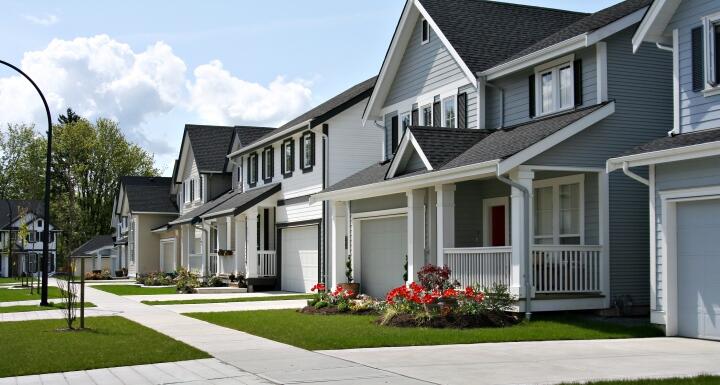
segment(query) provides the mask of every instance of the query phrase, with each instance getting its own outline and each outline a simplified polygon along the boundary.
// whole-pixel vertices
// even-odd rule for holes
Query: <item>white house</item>
[[[620,156],[609,160],[607,164],[608,171],[622,169],[628,176],[649,187],[650,296],[652,322],[665,325],[667,334],[720,340],[720,85],[720,0],[655,0],[645,16],[632,39],[637,56],[652,51],[671,51],[673,58],[673,67],[664,75],[673,79],[673,104],[667,107],[674,113],[673,122],[667,126],[668,135],[641,145]],[[637,175],[637,169],[650,168],[646,176]]]
[[[0,277],[19,276],[23,274],[40,272],[39,265],[41,261],[43,250],[42,234],[46,226],[49,226],[50,233],[49,254],[49,273],[55,272],[56,263],[56,250],[57,240],[60,230],[43,219],[44,205],[42,201],[13,200],[0,200]],[[24,239],[18,239],[18,231],[23,225],[27,226],[28,234]]]

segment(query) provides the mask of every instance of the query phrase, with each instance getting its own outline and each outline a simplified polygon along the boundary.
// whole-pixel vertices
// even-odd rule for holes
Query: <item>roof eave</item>
[[[670,19],[682,0],[654,0],[653,4],[649,7],[632,38],[633,52],[635,53],[644,42],[663,43],[661,35]]]
[[[226,156],[227,158],[231,158],[253,152],[267,144],[283,138],[286,136],[299,130],[303,130],[311,127],[311,123],[313,122],[313,119],[309,119],[298,124],[281,131],[266,138],[261,140],[256,141],[231,153]]]
[[[720,155],[720,141],[685,146],[669,149],[622,156],[609,159],[606,163],[606,170],[608,173],[622,168],[625,163],[630,167],[648,166],[654,164],[685,160],[695,159]]]

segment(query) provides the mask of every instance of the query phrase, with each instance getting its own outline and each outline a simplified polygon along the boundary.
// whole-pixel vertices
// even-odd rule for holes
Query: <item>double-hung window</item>
[[[552,62],[536,68],[535,78],[536,100],[536,104],[539,108],[538,115],[550,114],[575,107],[575,94],[574,90],[575,76],[573,59],[571,58],[562,58]]]
[[[287,177],[291,176],[294,170],[294,138],[289,138],[283,142],[281,151],[282,155],[282,172],[283,176]]]
[[[457,111],[456,96],[454,95],[443,99],[442,103],[443,123],[443,127],[454,128],[458,125],[456,125]]]
[[[274,176],[274,150],[272,146],[263,149],[263,180],[266,182],[270,182]]]
[[[433,105],[430,104],[422,106],[421,110],[422,114],[422,125],[425,126],[432,126],[433,122],[432,117],[432,106]]]
[[[720,13],[717,13],[703,17],[702,26],[695,29],[691,32],[692,48],[693,89],[697,91],[701,90],[709,92],[713,95],[720,92]]]
[[[301,137],[301,144],[300,151],[301,149],[300,159],[301,165],[302,170],[306,172],[311,171],[315,163],[315,134],[311,131],[309,131],[304,133]]]
[[[249,156],[248,165],[248,184],[250,185],[254,185],[257,183],[258,159],[257,155],[258,154],[254,153]]]
[[[566,177],[535,181],[534,186],[534,244],[584,244],[584,237],[583,209],[584,205],[584,175],[574,175]]]

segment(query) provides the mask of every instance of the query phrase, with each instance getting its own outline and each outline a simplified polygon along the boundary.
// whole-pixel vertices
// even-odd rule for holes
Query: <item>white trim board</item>
[[[389,169],[386,174],[386,178],[394,178],[398,171],[402,171],[411,157],[413,149],[417,153],[427,170],[433,170],[433,168],[410,129],[407,129],[403,137],[395,156],[393,158]]]
[[[633,53],[637,52],[643,42],[664,42],[662,35],[669,22],[682,0],[655,0],[646,13],[632,38]]]
[[[607,161],[606,169],[608,173],[622,168],[624,163],[628,163],[628,167],[635,167],[663,163],[687,160],[720,155],[720,141],[715,141],[696,145],[692,145],[663,150],[612,158]]]

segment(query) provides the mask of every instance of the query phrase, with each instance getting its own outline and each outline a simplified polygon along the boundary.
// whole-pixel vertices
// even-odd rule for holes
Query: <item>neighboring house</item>
[[[374,77],[354,86],[276,129],[248,142],[237,136],[227,157],[224,171],[232,175],[232,189],[226,194],[182,215],[170,224],[196,228],[196,241],[183,239],[183,245],[207,245],[195,250],[200,261],[209,256],[207,274],[244,274],[250,286],[269,286],[289,291],[306,292],[318,281],[324,281],[326,265],[324,248],[327,229],[327,206],[322,203],[309,203],[310,196],[377,161],[382,155],[382,130],[363,128],[361,122],[362,114],[375,82]]]
[[[100,271],[107,271],[113,274],[120,268],[119,260],[119,256],[116,249],[113,235],[99,235],[92,238],[71,252],[70,256],[73,260],[73,270],[76,275],[81,274],[81,262],[76,259],[81,258],[85,258],[85,272]]]
[[[0,277],[14,277],[29,273],[38,273],[43,251],[42,235],[45,225],[49,226],[50,233],[49,254],[49,273],[54,273],[56,265],[56,255],[57,237],[60,232],[54,225],[48,223],[43,219],[44,205],[42,201],[32,200],[0,200]],[[23,225],[27,225],[28,235],[23,239],[19,239],[18,232]]]
[[[632,38],[636,56],[664,50],[672,51],[674,66],[662,75],[674,80],[673,103],[674,122],[668,125],[669,135],[639,146],[614,159],[610,159],[607,164],[608,171],[622,169],[631,177],[649,186],[650,216],[650,297],[652,322],[665,325],[667,335],[720,339],[720,86],[720,0],[655,0]],[[636,169],[649,167],[649,177],[637,176]],[[649,109],[655,114],[658,109]]]
[[[178,215],[178,211],[173,194],[171,196],[172,178],[163,177],[125,176],[120,179],[119,189],[114,202],[112,225],[115,230],[115,242],[118,265],[113,266],[111,273],[126,267],[129,276],[160,271],[162,262],[160,257],[161,249],[161,237],[152,230],[165,224],[170,220]]]
[[[310,200],[330,202],[331,244],[329,284],[344,283],[345,258],[351,255],[355,278],[365,293],[381,297],[392,288],[403,284],[404,262],[407,257],[407,275],[412,281],[423,264],[448,265],[454,278],[464,285],[505,283],[520,298],[521,309],[533,298],[531,310],[598,309],[616,306],[626,311],[648,311],[648,280],[647,208],[644,187],[621,175],[605,174],[606,159],[665,132],[672,119],[672,80],[666,75],[672,65],[670,52],[646,48],[633,56],[631,38],[651,0],[629,0],[592,14],[485,1],[453,0],[408,0],[404,8],[363,117],[366,131],[385,126],[385,159],[328,188]]]

